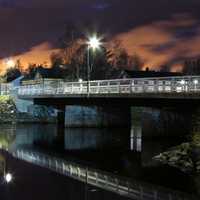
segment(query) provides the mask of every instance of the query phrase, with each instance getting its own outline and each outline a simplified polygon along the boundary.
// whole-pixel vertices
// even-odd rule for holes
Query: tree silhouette
[[[182,71],[184,74],[191,75],[199,75],[200,73],[200,59],[195,59],[193,60],[186,60],[184,63]]]
[[[21,76],[21,73],[19,69],[15,67],[10,67],[12,68],[8,68],[5,73],[4,76],[6,81],[9,82],[10,82]]]
[[[142,59],[139,55],[135,53],[134,55],[129,57],[128,60],[129,62],[127,66],[130,68],[128,69],[137,70],[138,71],[142,69],[144,65],[144,63]]]

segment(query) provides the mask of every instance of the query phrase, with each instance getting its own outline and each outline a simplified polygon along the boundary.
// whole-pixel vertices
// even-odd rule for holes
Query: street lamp
[[[100,38],[98,38],[95,36],[91,37],[88,39],[87,46],[88,44],[87,49],[87,94],[89,98],[90,86],[89,82],[90,80],[90,49],[92,49],[94,51],[100,47],[101,43]]]
[[[182,86],[183,85],[185,84],[185,80],[181,80],[180,82]]]
[[[88,44],[89,48],[93,48],[91,49],[95,50],[99,48],[101,44],[100,39],[95,36],[90,38],[89,39]]]

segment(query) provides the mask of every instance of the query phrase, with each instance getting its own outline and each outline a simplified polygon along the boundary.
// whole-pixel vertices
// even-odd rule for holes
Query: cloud
[[[177,66],[181,66],[181,64],[184,60],[200,56],[200,30],[199,21],[191,16],[186,14],[182,14],[173,16],[168,20],[164,20],[158,21],[138,27],[132,29],[131,31],[117,35],[115,39],[120,40],[123,47],[127,50],[129,54],[137,53],[142,57],[145,63],[145,67],[150,67],[156,69],[163,65],[168,65]]]
[[[172,54],[167,51],[175,49],[174,55],[182,54],[178,51],[183,51],[181,41],[187,40],[183,44],[188,42],[187,38],[193,42],[198,42],[198,37],[199,31],[194,20],[198,21],[200,18],[199,10],[200,0],[175,0],[171,1],[167,0],[154,0],[154,2],[145,0],[123,0],[123,4],[121,0],[30,0],[0,0],[0,25],[1,29],[0,34],[0,59],[22,55],[26,55],[34,47],[44,43],[46,41],[52,45],[52,49],[56,49],[59,45],[57,41],[63,33],[65,29],[65,24],[69,22],[78,24],[81,28],[84,23],[86,30],[91,23],[101,33],[114,37],[118,33],[129,50],[132,52],[137,50],[143,54],[147,64],[152,65],[156,65],[167,62],[167,60],[174,60]],[[185,12],[194,17],[189,17],[185,14],[169,19],[169,17],[177,13],[183,13]],[[197,52],[199,47],[195,44],[190,50]],[[102,12],[97,12],[98,7]],[[184,55],[190,53],[185,51]],[[93,9],[96,4],[97,8]],[[122,34],[119,33],[126,32]]]
[[[50,43],[46,42],[45,42],[30,49],[30,50],[23,54],[17,55],[11,58],[5,58],[1,60],[0,61],[0,69],[2,69],[0,72],[1,73],[5,72],[5,70],[9,67],[4,60],[11,59],[15,62],[18,60],[20,60],[21,65],[24,67],[24,71],[28,66],[30,64],[35,64],[39,65],[42,64],[48,66],[50,66],[50,56],[52,53],[56,53],[59,52],[59,49],[54,49]]]

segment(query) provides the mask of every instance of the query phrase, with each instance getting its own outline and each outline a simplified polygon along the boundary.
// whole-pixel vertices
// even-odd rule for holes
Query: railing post
[[[98,183],[98,174],[99,173],[95,172],[96,184]]]
[[[97,93],[100,93],[100,82],[98,80],[98,86]]]
[[[108,176],[106,175],[104,175],[105,181],[105,185],[108,186]]]
[[[71,85],[71,94],[73,94],[73,82]]]
[[[142,200],[143,198],[143,189],[140,185],[140,199]]]
[[[80,169],[81,168],[77,167],[78,176],[80,179]]]
[[[65,172],[65,165],[63,161],[62,163],[62,169],[63,175]]]
[[[119,191],[119,182],[117,178],[115,178],[116,187],[116,191]]]
[[[130,93],[133,93],[134,81],[135,80],[131,80],[130,83]]]
[[[145,80],[141,83],[143,84],[142,87],[142,92],[144,92],[145,94],[146,90],[146,85]]]
[[[86,166],[86,175],[85,173],[86,177],[85,176],[86,179],[86,185],[88,182],[88,168]]]
[[[172,200],[172,195],[170,193],[168,196],[169,198],[167,199]]]
[[[176,92],[176,81],[173,77],[171,80],[171,92]]]
[[[110,93],[110,81],[108,81],[107,84],[107,93]]]
[[[120,81],[118,81],[118,93],[120,94],[121,93],[120,88]]]
[[[158,196],[158,195],[157,191],[154,191],[154,200],[157,200]]]
[[[130,185],[128,180],[127,183],[127,190],[129,196],[130,190]]]
[[[49,168],[51,168],[51,159],[49,159]]]
[[[56,170],[59,170],[57,169],[58,167],[57,160],[55,160]]]
[[[195,85],[192,80],[192,78],[189,78],[188,86],[188,90],[189,92],[194,91],[193,85]]]
[[[159,80],[155,80],[153,81],[154,83],[154,92],[156,92],[156,94],[159,90],[158,91],[159,86],[158,82],[159,84]]]

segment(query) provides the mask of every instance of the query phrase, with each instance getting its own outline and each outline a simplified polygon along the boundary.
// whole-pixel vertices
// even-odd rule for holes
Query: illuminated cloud
[[[199,48],[199,37],[198,22],[200,18],[199,10],[200,0],[154,0],[154,2],[146,0],[126,0],[122,2],[121,0],[42,0],[0,0],[0,11],[1,15],[0,22],[1,31],[0,32],[0,58],[19,57],[25,65],[30,62],[43,63],[47,58],[48,53],[44,53],[56,48],[60,45],[56,43],[65,30],[65,25],[69,22],[77,25],[82,28],[83,32],[89,27],[94,25],[94,29],[101,30],[100,33],[111,36],[119,35],[118,38],[122,39],[123,43],[129,51],[130,55],[134,52],[141,54],[145,61],[145,65],[155,66],[155,68],[161,64],[171,64],[178,63],[186,57],[191,57],[198,56]],[[46,41],[54,46],[47,50],[43,50],[40,56],[33,48]],[[183,14],[174,16],[170,20],[170,16],[179,13],[189,13],[189,15]],[[0,70],[4,70],[2,64]],[[183,47],[187,45],[187,49]]]
[[[17,55],[11,58],[5,59],[0,60],[0,69],[2,69],[0,72],[3,73],[7,68],[11,67],[11,66],[7,64],[15,62],[19,59],[21,64],[24,68],[24,70],[27,69],[28,65],[31,64],[43,65],[48,67],[49,65],[50,67],[50,56],[52,53],[56,53],[60,50],[58,49],[54,49],[50,43],[46,42],[43,43],[32,48],[30,50],[23,54]],[[7,60],[9,62],[4,62]]]
[[[134,28],[128,32],[117,35],[115,39],[120,40],[123,47],[127,50],[129,54],[137,53],[142,57],[145,63],[145,67],[149,67],[154,69],[158,69],[162,65],[170,65],[174,68],[171,70],[176,70],[182,63],[186,59],[194,58],[200,56],[200,31],[199,22],[191,16],[184,14],[179,15],[174,15],[171,19],[154,22],[149,24]]]

